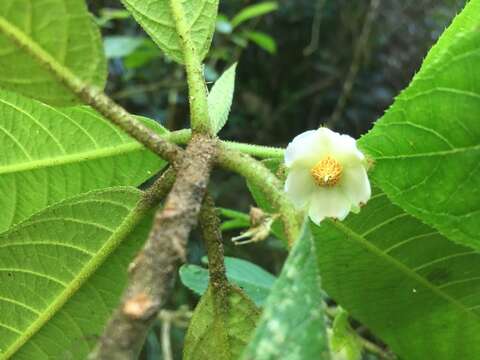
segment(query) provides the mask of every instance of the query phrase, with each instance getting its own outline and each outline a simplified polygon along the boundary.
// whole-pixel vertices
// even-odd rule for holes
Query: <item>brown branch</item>
[[[155,217],[154,224],[146,244],[129,267],[129,280],[119,305],[107,325],[94,351],[90,354],[89,359],[116,360],[136,359],[151,325],[155,319],[158,312],[167,299],[173,285],[177,268],[180,262],[185,260],[187,239],[191,230],[195,226],[216,154],[216,140],[203,135],[194,135],[191,142],[187,148],[177,172],[177,179],[165,202],[163,209],[158,211]]]

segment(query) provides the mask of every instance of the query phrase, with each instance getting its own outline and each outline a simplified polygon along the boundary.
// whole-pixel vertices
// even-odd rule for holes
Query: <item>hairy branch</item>
[[[223,294],[225,299],[228,284],[224,261],[224,253],[223,249],[222,236],[220,228],[221,223],[217,213],[213,199],[209,194],[206,194],[201,211],[199,220],[205,247],[207,252],[210,278],[210,284],[215,289],[214,293],[218,293]]]
[[[8,37],[20,48],[29,53],[31,57],[52,74],[61,83],[81,100],[90,105],[115,125],[122,129],[132,137],[176,167],[179,153],[181,148],[169,142],[141,123],[136,118],[114,102],[102,91],[85,83],[66,67],[60,63],[46,51],[17,28],[0,19],[0,31]]]
[[[225,141],[221,140],[220,142],[228,149],[237,150],[243,153],[259,158],[283,158],[284,156],[285,149],[278,147],[266,146],[253,144],[243,143],[232,141]],[[188,144],[191,137],[192,133],[190,129],[183,129],[181,130],[173,131],[162,136],[166,138],[167,140],[176,144],[183,145]]]
[[[178,264],[185,260],[187,239],[191,230],[195,226],[205,192],[216,153],[216,140],[202,135],[194,135],[187,149],[177,172],[177,179],[165,202],[163,209],[158,211],[155,217],[154,224],[146,244],[129,267],[129,281],[119,306],[110,319],[102,336],[89,359],[116,360],[136,359],[148,331],[158,312],[166,300],[173,285]]]

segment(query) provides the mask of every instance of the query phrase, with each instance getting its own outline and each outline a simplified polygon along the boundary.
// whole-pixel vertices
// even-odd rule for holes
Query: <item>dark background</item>
[[[229,122],[219,135],[224,139],[283,147],[297,134],[324,124],[338,131],[358,137],[365,133],[390,105],[397,94],[407,85],[419,67],[428,50],[451,20],[464,4],[466,0],[278,0],[278,11],[242,23],[233,33],[225,33],[220,23],[213,41],[212,50],[205,61],[207,80],[213,81],[231,64],[238,60],[236,92]],[[110,74],[107,92],[131,112],[154,118],[172,131],[188,127],[188,110],[184,74],[182,68],[164,57],[132,18],[117,14],[121,18],[108,21],[109,9],[122,9],[119,1],[105,0],[90,0],[91,11],[99,18],[105,39],[110,39],[109,52],[120,49],[127,53],[110,59]],[[217,171],[211,189],[219,205],[247,212],[252,200],[241,178]],[[226,240],[227,254],[248,259],[277,274],[285,255],[274,238],[266,242],[246,247],[232,247]],[[274,54],[245,39],[245,32],[254,30],[267,33],[275,40],[277,49]],[[169,307],[174,310],[183,305],[193,308],[198,298],[182,286],[178,285]],[[231,19],[240,9],[258,2],[251,0],[222,0],[219,12]],[[173,325],[171,338],[175,358],[179,358],[183,329]],[[190,262],[199,262],[204,252],[195,238],[190,244]],[[124,44],[118,42],[116,36],[134,37],[141,44],[128,53]],[[158,359],[158,351],[153,334],[143,356]],[[239,232],[225,233],[226,239]]]

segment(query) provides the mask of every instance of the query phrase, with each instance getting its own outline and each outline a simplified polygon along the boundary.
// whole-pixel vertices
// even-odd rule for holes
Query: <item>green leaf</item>
[[[480,32],[476,30],[468,33],[462,33],[450,38],[451,42],[442,42],[442,46],[448,46],[443,53],[437,53],[436,59],[423,67],[406,90],[396,99],[394,104],[375,126],[359,143],[362,149],[374,159],[375,163],[371,176],[393,201],[411,214],[437,229],[452,240],[480,250],[480,165],[480,66]],[[479,22],[480,14],[476,12]]]
[[[278,5],[277,2],[272,1],[264,2],[248,6],[243,9],[236,15],[234,17],[231,21],[231,23],[234,28],[246,21],[266,14],[274,11],[278,9]]]
[[[266,299],[275,280],[275,277],[260,267],[250,262],[241,259],[229,257],[225,257],[225,263],[228,280],[242,289],[246,294],[250,298],[254,301],[257,306],[263,306],[265,299]],[[180,277],[183,284],[198,294],[203,295],[207,289],[209,276],[208,270],[196,265],[183,265],[180,269]]]
[[[226,124],[232,103],[235,84],[236,63],[235,63],[223,73],[213,86],[208,96],[208,104],[210,119],[214,133],[218,133],[224,126]]]
[[[354,317],[370,328],[375,334],[383,339],[402,359],[415,360],[433,359],[440,360],[463,359],[479,359],[480,345],[480,254],[470,249],[454,243],[390,202],[385,194],[376,193],[358,215],[352,214],[344,222],[326,221],[313,228],[320,270],[325,291]]]
[[[0,90],[0,154],[0,232],[21,221],[47,206],[80,193],[112,186],[125,185],[138,186],[164,166],[164,162],[137,142],[127,136],[87,107],[77,107],[56,109],[34,100]],[[160,132],[160,127],[144,120],[146,124]]]
[[[235,360],[239,357],[252,334],[259,314],[258,310],[252,302],[238,289],[230,286],[227,290],[227,297],[228,305],[226,309],[216,306],[212,288],[210,287],[201,299],[195,310],[185,339],[184,355],[183,360],[210,360],[213,358],[225,360]]]
[[[145,42],[145,38],[140,37],[128,36],[106,36],[104,39],[104,43],[105,53],[107,58],[122,58],[127,56],[131,54]]]
[[[16,29],[30,42],[44,50],[58,62],[68,69],[81,79],[100,88],[104,88],[107,72],[106,62],[103,52],[103,47],[99,31],[87,9],[84,0],[44,0],[40,1],[24,0],[1,0],[0,8],[0,87],[27,95],[53,105],[66,105],[78,102],[74,96],[47,70],[29,55],[24,49],[20,48],[9,38],[4,34],[2,29]]]
[[[248,31],[244,32],[244,34],[248,39],[271,54],[275,54],[277,52],[277,48],[276,41],[269,35],[263,32],[253,31]]]
[[[259,360],[278,359],[300,360],[307,359],[330,360],[327,342],[320,278],[315,257],[315,250],[310,227],[307,223],[303,228],[301,236],[296,242],[288,257],[283,269],[268,298],[261,318],[253,339],[249,344],[242,358]]]
[[[176,30],[176,27],[170,6],[170,1],[180,1],[184,8],[191,36],[196,49],[197,55],[201,61],[208,52],[214,31],[218,7],[218,0],[198,0],[194,1],[180,0],[122,0],[122,2],[144,29],[164,52],[167,56],[180,63],[184,63],[182,45]]]
[[[148,233],[149,221],[143,223],[125,239],[132,222],[129,214],[139,199],[141,192],[132,188],[114,188],[82,195],[55,205],[35,215],[0,236],[0,358],[47,360],[52,359],[84,359],[100,334],[106,320],[117,303],[126,279],[126,267]]]

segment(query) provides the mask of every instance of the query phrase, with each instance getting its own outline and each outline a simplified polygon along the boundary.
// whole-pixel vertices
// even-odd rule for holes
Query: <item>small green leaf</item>
[[[145,38],[140,37],[126,36],[106,36],[104,39],[104,43],[105,53],[107,58],[122,58],[127,56],[131,54],[145,42]]]
[[[106,62],[99,30],[88,11],[84,0],[0,0],[0,88],[15,91],[53,105],[69,105],[79,102],[71,92],[44,67],[31,57],[24,49],[19,47],[8,37],[4,35],[2,29],[17,29],[25,39],[45,51],[57,61],[87,83],[103,88],[105,84],[107,72]]]
[[[263,306],[265,299],[266,299],[276,278],[268,272],[253,263],[237,258],[225,257],[225,263],[228,280],[242,289],[246,294],[250,298],[254,301],[257,306]],[[180,277],[183,284],[198,294],[203,295],[207,289],[209,276],[207,270],[197,265],[183,265],[180,269]]]
[[[274,11],[278,9],[278,3],[273,1],[267,1],[269,2],[264,2],[248,6],[243,9],[232,19],[231,23],[234,28],[246,21],[266,14]]]
[[[208,103],[210,119],[214,133],[218,133],[224,126],[226,124],[232,103],[235,84],[236,63],[235,63],[223,73],[213,86],[208,96]]]
[[[271,54],[275,54],[277,52],[277,48],[276,41],[269,35],[263,32],[253,31],[248,31],[244,32],[244,34],[248,39]]]
[[[303,228],[301,236],[296,242],[288,257],[283,269],[268,298],[253,339],[248,346],[241,359],[248,360],[273,360],[279,359],[300,360],[309,359],[326,360],[330,359],[325,324],[325,317],[323,309],[322,293],[315,255],[315,249],[309,224],[307,222]]]
[[[164,52],[167,56],[180,63],[184,63],[182,45],[176,30],[176,25],[170,7],[170,0],[122,0],[122,2],[144,29]],[[215,27],[218,5],[218,0],[198,0],[194,1],[178,0],[174,1],[180,1],[184,8],[192,40],[196,49],[196,53],[200,60],[203,60],[209,50]]]
[[[33,359],[38,360],[61,359],[84,359],[100,334],[108,318],[116,305],[126,280],[126,269],[131,259],[147,236],[151,222],[148,218],[128,235],[132,223],[130,219],[131,211],[140,198],[141,192],[133,188],[113,188],[85,194],[54,205],[30,218],[0,236],[0,359]]]
[[[0,155],[0,232],[30,216],[34,213],[50,205],[75,195],[97,189],[115,186],[138,186],[157,172],[165,165],[164,161],[112,125],[98,114],[87,107],[75,107],[56,109],[34,100],[0,90]],[[143,117],[143,123],[160,133],[166,131],[156,123]]]
[[[258,310],[253,303],[242,293],[240,289],[230,286],[227,290],[227,308],[220,308],[216,307],[212,288],[210,288],[201,299],[195,310],[185,339],[184,356],[184,360],[210,360],[213,358],[225,360],[237,360],[252,335],[259,314]]]
[[[480,350],[480,254],[466,247],[453,243],[433,229],[391,203],[385,194],[377,192],[359,214],[352,214],[343,222],[328,220],[313,228],[320,270],[325,291],[354,317],[367,326],[377,336],[383,339],[401,359],[417,360],[431,359],[440,360],[463,359],[479,359]]]

